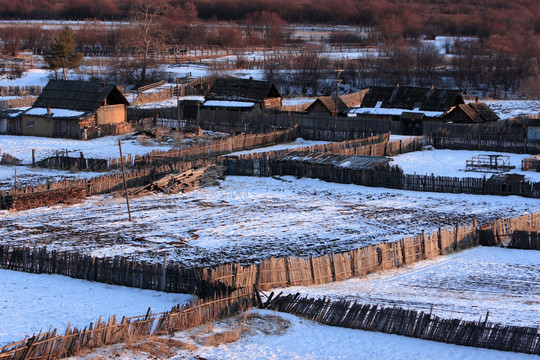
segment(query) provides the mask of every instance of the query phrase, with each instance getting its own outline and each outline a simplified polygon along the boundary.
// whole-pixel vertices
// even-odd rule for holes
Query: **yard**
[[[51,250],[75,250],[99,257],[126,256],[142,261],[161,262],[166,253],[169,261],[184,266],[209,266],[231,262],[252,263],[264,258],[290,256],[312,256],[351,250],[361,246],[399,239],[425,231],[430,232],[440,227],[473,222],[474,217],[481,223],[496,219],[540,211],[539,200],[516,197],[484,196],[414,192],[329,183],[314,179],[237,177],[231,175],[217,187],[204,188],[199,191],[173,195],[154,195],[131,199],[130,203],[134,221],[128,222],[125,200],[108,195],[92,197],[75,206],[56,206],[12,213],[6,211],[0,212],[0,243],[15,246],[46,247]]]

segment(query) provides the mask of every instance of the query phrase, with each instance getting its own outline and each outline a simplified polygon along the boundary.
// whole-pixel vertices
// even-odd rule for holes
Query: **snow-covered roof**
[[[231,101],[210,100],[210,101],[205,101],[204,106],[213,107],[224,107],[243,108],[249,108],[254,106],[255,104],[254,102],[232,101]]]
[[[36,108],[32,108],[23,113],[26,115],[37,116],[47,116],[65,118],[77,118],[81,117],[87,113],[83,111],[70,110],[64,109],[50,108],[50,115],[48,108],[42,108],[38,107]]]
[[[443,116],[446,112],[438,111],[427,111],[416,109],[409,109],[387,108],[376,108],[357,107],[351,108],[348,112],[349,116],[354,116],[359,114],[376,115],[401,116],[403,112],[410,112],[421,113],[428,117],[439,117]]]

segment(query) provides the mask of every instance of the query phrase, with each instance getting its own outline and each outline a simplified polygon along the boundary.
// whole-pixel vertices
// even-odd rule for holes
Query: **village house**
[[[124,133],[128,131],[127,118],[127,107],[129,103],[116,86],[111,84],[69,80],[50,80],[43,89],[41,94],[30,109],[24,111],[16,120],[16,124],[12,125],[11,130],[15,134],[34,136],[72,138],[84,140],[105,135]]]
[[[348,116],[361,118],[371,120],[381,119],[395,121],[400,123],[400,133],[410,135],[418,135],[422,133],[422,121],[441,121],[443,116],[452,108],[465,103],[459,90],[443,89],[426,88],[407,86],[384,87],[378,86],[374,86],[368,91],[363,99],[360,107],[356,107],[349,109]]]
[[[473,102],[466,104],[460,104],[452,108],[443,116],[442,120],[445,122],[457,123],[478,124],[492,122],[500,120],[497,114],[484,103],[478,102]]]
[[[204,109],[220,109],[255,112],[259,113],[279,108],[282,104],[282,96],[274,85],[268,81],[261,81],[250,79],[226,78],[217,78],[205,97]]]

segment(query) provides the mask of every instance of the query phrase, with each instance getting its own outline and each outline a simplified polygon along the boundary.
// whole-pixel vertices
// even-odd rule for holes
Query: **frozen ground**
[[[487,104],[502,120],[504,120],[524,115],[535,115],[540,114],[540,100],[480,100]]]
[[[121,344],[99,349],[86,356],[69,358],[70,360],[81,359],[89,360],[93,359],[112,358],[123,360],[164,359],[178,360],[183,359],[228,360],[239,359],[256,359],[279,360],[300,359],[321,360],[333,359],[362,360],[429,360],[433,359],[450,360],[475,360],[479,359],[502,360],[514,360],[537,359],[537,356],[453,345],[387,334],[327,326],[308,320],[287,314],[263,310],[256,310],[236,317],[176,334],[172,337],[160,338],[147,342],[145,347],[134,343],[126,346]],[[216,343],[217,334],[232,334],[239,334],[239,340],[228,343]],[[168,349],[159,354],[152,350],[160,347]]]
[[[301,138],[297,138],[294,142],[283,144],[276,145],[262,148],[243,151],[235,152],[227,155],[242,155],[254,153],[260,153],[272,151],[288,150],[293,149],[300,149],[303,147],[308,147],[318,145],[328,144],[331,142],[323,141],[307,141]]]
[[[443,318],[455,318],[473,321],[484,319],[489,310],[489,321],[503,324],[536,327],[540,326],[540,251],[508,249],[489,247],[478,247],[472,249],[405,266],[401,268],[372,274],[362,278],[356,278],[345,281],[308,287],[292,287],[284,289],[274,289],[275,292],[294,293],[298,292],[316,298],[328,297],[334,300],[344,299],[364,304],[377,304],[384,307],[391,307],[395,306],[429,313],[433,306],[433,314]]]
[[[528,171],[521,171],[521,163],[523,159],[533,155],[505,153],[482,151],[474,151],[462,150],[464,151],[437,149],[412,152],[392,157],[393,159],[392,165],[398,165],[407,174],[429,175],[433,174],[437,176],[487,178],[491,177],[495,173],[489,172],[466,171],[466,161],[477,155],[490,154],[494,155],[498,154],[510,157],[510,164],[516,167],[508,173],[525,175],[525,177],[534,182],[540,182],[540,173]]]
[[[134,221],[128,222],[124,199],[109,196],[91,197],[82,203],[68,207],[59,205],[12,213],[6,211],[0,212],[0,242],[17,246],[46,246],[50,249],[72,249],[102,257],[121,255],[132,256],[140,260],[161,261],[166,252],[169,260],[187,266],[207,266],[230,262],[250,263],[269,257],[318,255],[349,250],[363,245],[396,240],[425,230],[430,233],[439,226],[453,226],[456,222],[469,223],[475,218],[481,223],[490,220],[540,211],[539,200],[512,196],[506,197],[402,191],[323,182],[314,179],[238,177],[230,176],[218,186],[178,195],[153,195],[129,200]]]
[[[81,329],[96,321],[101,314],[103,321],[115,314],[120,321],[123,316],[131,317],[145,314],[150,306],[153,312],[169,311],[175,304],[188,304],[192,299],[192,295],[166,293],[148,290],[143,290],[80,280],[58,275],[34,274],[5,270],[0,270],[0,346],[21,340],[29,336],[57,328],[59,333],[63,334],[69,322],[72,328],[76,327]]]
[[[79,157],[81,151],[86,158],[110,159],[119,157],[118,140],[122,140],[122,151],[124,156],[133,155],[143,155],[154,150],[168,150],[172,147],[146,141],[145,140],[144,145],[139,142],[136,137],[129,135],[108,136],[86,141],[68,139],[24,136],[0,135],[0,149],[2,153],[7,153],[23,161],[23,164],[31,164],[32,158],[32,149],[36,149],[36,159],[37,161],[56,155],[56,151],[68,151],[69,156]]]
[[[29,166],[14,166],[0,165],[0,190],[10,190],[15,184],[15,170],[17,174],[16,178],[17,182],[17,186],[33,186],[51,181],[58,181],[66,179],[74,179],[89,178],[102,175],[104,173],[92,172],[76,172],[38,168],[33,168]]]

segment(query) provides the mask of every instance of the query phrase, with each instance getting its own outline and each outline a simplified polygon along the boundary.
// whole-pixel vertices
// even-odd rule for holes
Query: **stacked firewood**
[[[225,166],[211,165],[188,170],[180,173],[173,174],[169,174],[160,179],[153,182],[147,185],[130,190],[132,195],[144,195],[148,193],[153,193],[160,192],[170,194],[182,193],[195,190],[200,188],[219,185],[218,179],[224,179],[225,170]]]

